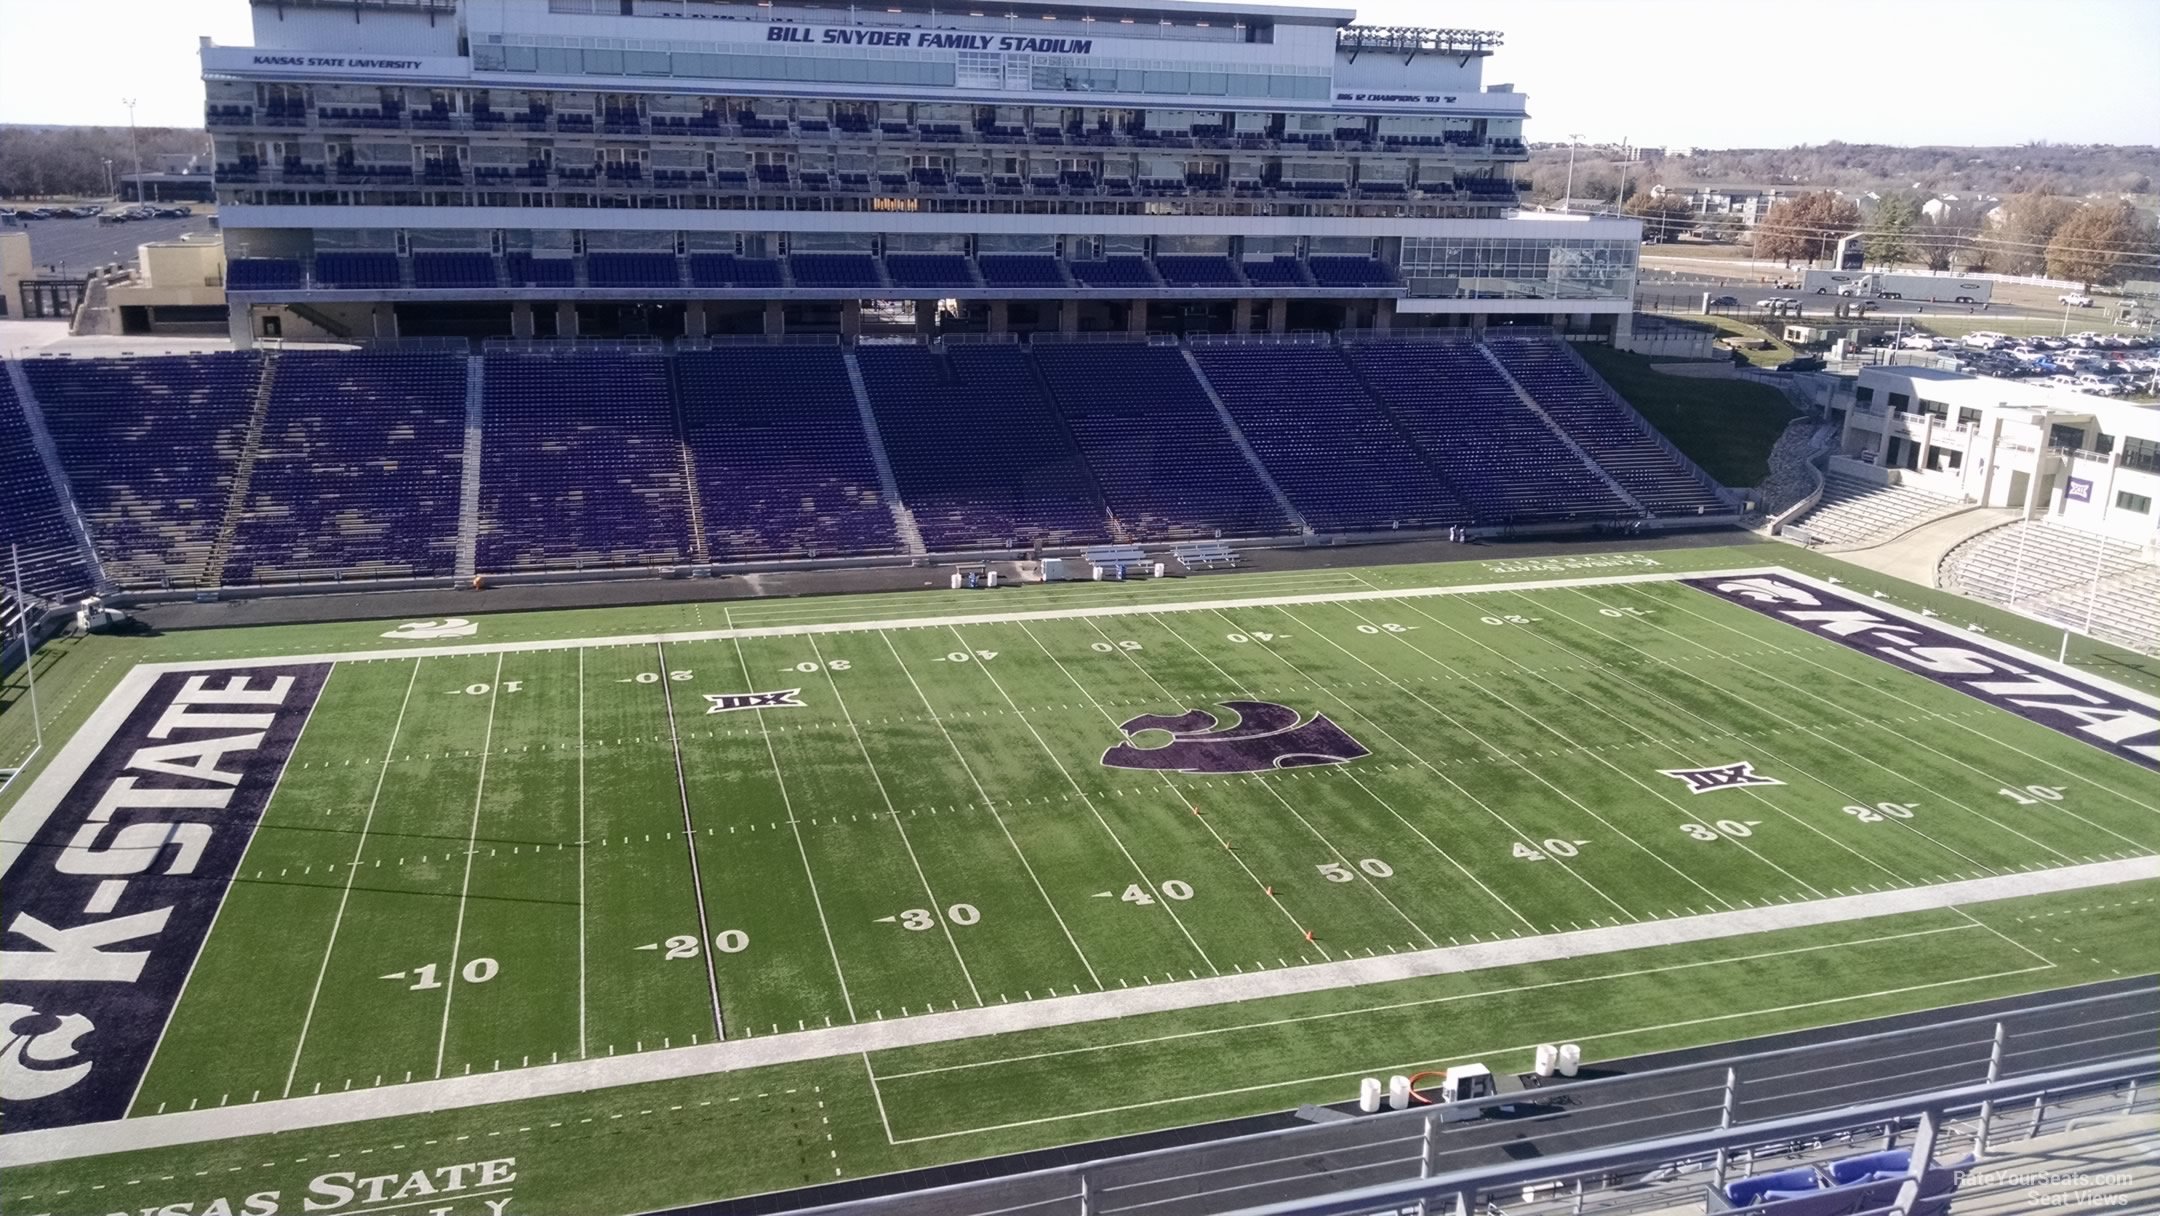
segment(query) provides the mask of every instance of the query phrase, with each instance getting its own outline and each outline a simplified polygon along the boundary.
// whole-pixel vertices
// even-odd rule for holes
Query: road
[[[1735,1077],[1735,1121],[1757,1121],[1984,1081],[1997,1020],[2007,1030],[2000,1076],[2015,1077],[2148,1049],[2160,1014],[2160,977],[2146,976],[1598,1064],[1575,1082],[1525,1090],[1547,1100],[1518,1105],[1512,1115],[1438,1126],[1432,1156],[1437,1173],[1716,1128],[1719,1122],[1728,1067]],[[1143,1207],[1153,1216],[1193,1216],[1416,1176],[1424,1119],[1414,1110],[1310,1125],[1289,1112],[977,1161],[771,1195],[675,1209],[664,1216],[752,1216],[833,1205],[828,1211],[900,1216],[959,1216],[1024,1210],[1060,1211],[1078,1189],[1072,1175],[1029,1173],[1084,1161],[1105,1162],[1089,1172],[1090,1211],[1108,1213]],[[968,1193],[910,1194],[959,1182],[978,1182]],[[1302,1127],[1294,1142],[1260,1134]],[[1107,1159],[1151,1151],[1156,1155],[1116,1163]]]

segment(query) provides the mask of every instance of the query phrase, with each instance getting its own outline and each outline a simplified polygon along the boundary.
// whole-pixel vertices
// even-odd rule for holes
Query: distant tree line
[[[1856,201],[1827,191],[1805,193],[1774,204],[1753,230],[1755,256],[1791,262],[1813,262],[1831,256],[1841,239],[1860,232],[1867,262],[1878,266],[1917,262],[1936,270],[2041,275],[2095,286],[2114,285],[2128,279],[2160,277],[2160,238],[2153,219],[2122,198],[2083,200],[2058,193],[2050,184],[2005,199],[1997,217],[1968,208],[1949,208],[1930,218],[1911,194],[1884,194],[1865,221]]]
[[[122,175],[133,171],[128,127],[58,127],[0,126],[0,198],[23,199],[54,197],[102,197],[108,194],[106,160],[110,160],[115,189]],[[153,171],[159,154],[209,154],[210,142],[201,129],[137,127],[136,143],[145,171]]]

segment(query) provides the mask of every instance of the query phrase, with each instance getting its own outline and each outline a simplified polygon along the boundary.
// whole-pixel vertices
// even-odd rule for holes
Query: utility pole
[[[1570,133],[1570,151],[1563,205],[1563,212],[1572,212],[1572,180],[1574,169],[1576,147],[1583,136],[1579,133]]]
[[[115,190],[112,168],[113,161],[109,158],[101,158],[106,173],[108,190],[108,195],[117,200],[118,196]]]
[[[135,114],[137,99],[122,99],[128,109],[130,117],[130,149],[139,201],[142,187],[141,180],[141,167],[137,142]]]
[[[1616,212],[1624,214],[1627,198],[1626,192],[1629,169],[1635,158],[1635,153],[1624,136],[1621,148],[1621,162],[1622,168],[1619,189],[1616,201]]]

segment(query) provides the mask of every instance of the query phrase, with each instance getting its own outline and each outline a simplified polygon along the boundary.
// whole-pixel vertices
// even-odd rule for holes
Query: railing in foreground
[[[1521,1092],[1456,1108],[1424,1107],[1326,1121],[810,1209],[829,1216],[1006,1216],[1023,1212],[1045,1216],[1216,1216],[1271,1202],[1268,1213],[1453,1212],[1464,1194],[1474,1202],[1462,1212],[1626,1212],[1702,1203],[1705,1184],[1894,1146],[1934,1111],[1938,1160],[1956,1161],[1941,1115],[1956,1113],[1965,1147],[2033,1136],[2075,1118],[2154,1102],[2160,1059],[2152,1051],[2156,991],[2142,984],[2101,994],[1570,1083],[1556,1078]],[[1540,1203],[1524,1207],[1526,1187]]]

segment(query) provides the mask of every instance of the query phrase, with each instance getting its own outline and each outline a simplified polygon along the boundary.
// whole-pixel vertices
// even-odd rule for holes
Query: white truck
[[[1986,280],[1927,274],[1897,274],[1828,270],[1809,270],[1805,275],[1802,289],[1810,294],[1975,305],[1986,305],[1991,299],[1992,283]]]

